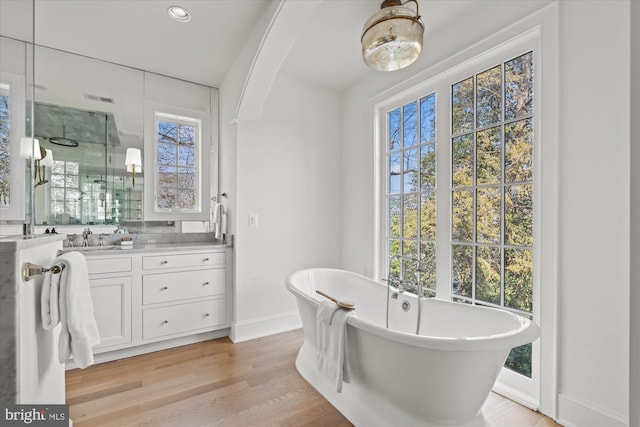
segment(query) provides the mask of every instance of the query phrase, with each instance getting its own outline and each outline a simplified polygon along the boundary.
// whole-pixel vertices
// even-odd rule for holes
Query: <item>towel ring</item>
[[[215,196],[211,197],[211,201],[212,200],[216,202],[221,200],[221,196],[222,197],[226,198],[227,197],[227,193],[225,192]]]
[[[22,266],[22,277],[24,281],[28,281],[32,279],[37,276],[49,271],[53,274],[59,274],[64,269],[64,265],[55,265],[50,268],[46,268],[29,262],[25,262]]]

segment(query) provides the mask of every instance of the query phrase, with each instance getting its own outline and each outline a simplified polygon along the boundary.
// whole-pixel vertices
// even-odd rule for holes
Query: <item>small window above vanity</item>
[[[211,172],[211,165],[217,165],[217,135],[218,91],[212,88],[149,73],[145,73],[145,119],[144,144],[145,150],[144,167],[147,172],[147,184],[144,189],[145,220],[184,220],[207,221],[210,217],[210,196],[217,192],[217,174]]]

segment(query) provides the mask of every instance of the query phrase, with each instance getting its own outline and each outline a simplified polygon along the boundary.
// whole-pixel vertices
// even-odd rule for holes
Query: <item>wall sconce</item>
[[[21,137],[21,146],[20,153],[21,157],[26,159],[30,159],[35,156],[34,160],[38,160],[41,158],[40,151],[40,147],[39,140],[34,138],[26,137]]]
[[[125,163],[127,168],[127,172],[132,172],[132,183],[135,188],[135,177],[136,171],[141,172],[142,170],[141,153],[140,149],[134,148],[127,148],[126,155]]]
[[[381,10],[375,14],[366,22],[361,37],[363,61],[370,67],[379,71],[394,71],[408,66],[414,62],[420,55],[422,48],[424,32],[424,25],[419,14],[417,0],[408,0],[403,2],[399,0],[384,0],[381,5]],[[416,6],[415,15],[412,9],[402,6],[409,2],[413,2]]]
[[[54,161],[52,151],[53,150],[40,148],[41,158],[35,160],[34,179],[38,179],[38,181],[35,185],[36,187],[45,184],[49,181],[46,178],[46,166],[53,167],[54,165]]]

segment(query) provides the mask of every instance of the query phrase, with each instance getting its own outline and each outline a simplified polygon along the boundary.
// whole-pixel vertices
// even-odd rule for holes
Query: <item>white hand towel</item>
[[[51,330],[60,322],[59,309],[59,286],[61,274],[53,274],[47,271],[44,275],[43,284],[41,294],[41,313],[43,328],[46,330]]]
[[[219,240],[221,240],[226,232],[226,210],[221,203],[217,203],[214,207],[213,212],[213,217],[214,237]]]
[[[356,316],[352,310],[341,309],[334,302],[328,301],[322,301],[318,307],[317,316],[317,366],[321,373],[335,386],[338,393],[342,391],[342,381],[350,383],[350,370],[348,360],[348,350],[346,328],[346,323],[349,316]]]
[[[78,367],[83,368],[91,365],[94,361],[92,347],[100,343],[100,337],[94,315],[93,305],[89,287],[87,264],[83,255],[78,252],[67,252],[56,258],[55,263],[63,263],[66,267],[61,271],[59,296],[60,310],[60,319],[62,327],[59,344],[59,363],[64,363],[72,356]]]

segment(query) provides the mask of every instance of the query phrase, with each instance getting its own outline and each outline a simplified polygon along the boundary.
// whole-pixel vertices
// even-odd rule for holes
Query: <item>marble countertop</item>
[[[61,234],[41,234],[37,235],[32,235],[27,236],[19,235],[14,235],[0,236],[0,252],[11,252],[27,248],[33,247],[52,242],[65,240],[65,236]]]
[[[156,252],[179,251],[208,250],[214,249],[219,250],[229,247],[226,243],[220,242],[174,242],[170,243],[137,243],[131,246],[114,245],[101,247],[97,246],[89,247],[63,248],[59,253],[74,251],[82,252],[85,257],[90,256],[100,256],[125,253],[147,253]]]

